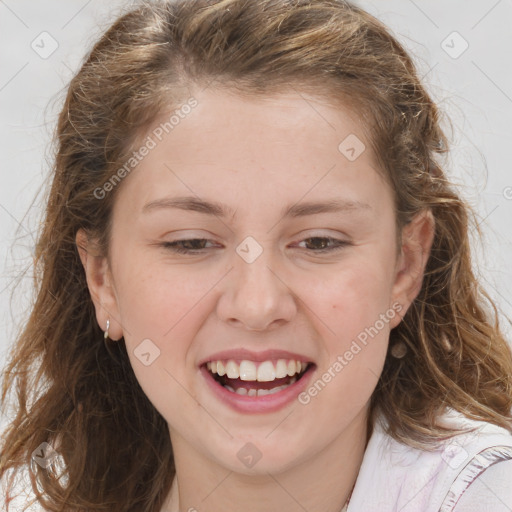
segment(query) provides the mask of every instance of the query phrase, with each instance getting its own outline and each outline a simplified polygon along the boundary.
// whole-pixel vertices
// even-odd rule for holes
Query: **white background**
[[[512,0],[398,0],[362,1],[357,3],[383,20],[414,55],[429,90],[454,125],[450,136],[453,146],[449,172],[455,181],[462,186],[462,193],[477,209],[486,237],[483,247],[475,247],[480,277],[507,316],[512,317],[512,232],[512,177],[510,166],[510,151],[512,147],[512,73],[511,69],[512,41]],[[14,340],[16,330],[30,310],[31,260],[35,231],[42,209],[40,198],[32,204],[35,194],[49,173],[51,158],[49,146],[66,85],[99,35],[129,2],[90,0],[0,0],[0,351],[0,368],[5,365],[6,351]],[[50,50],[52,37],[59,46],[48,58],[43,58],[32,48],[31,43]],[[445,39],[453,55],[460,52],[467,40],[468,49],[456,59],[448,55],[441,45]]]

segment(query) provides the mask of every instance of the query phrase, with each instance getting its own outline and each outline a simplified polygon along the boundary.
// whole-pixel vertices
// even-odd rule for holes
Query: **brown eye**
[[[311,237],[302,241],[310,246],[306,248],[314,252],[328,252],[338,250],[350,244],[349,242],[342,240],[337,239],[330,237]]]
[[[198,238],[194,239],[189,239],[179,240],[171,242],[165,242],[161,244],[164,248],[169,249],[177,253],[186,254],[197,254],[204,251],[205,249],[209,249],[209,247],[205,247],[206,242],[207,243],[211,241],[207,239]]]

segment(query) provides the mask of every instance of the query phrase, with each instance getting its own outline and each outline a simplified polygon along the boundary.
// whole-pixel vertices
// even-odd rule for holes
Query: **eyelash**
[[[164,248],[172,250],[174,252],[181,254],[191,254],[189,255],[199,254],[208,248],[194,249],[187,249],[179,244],[194,242],[208,242],[208,239],[200,238],[195,238],[193,239],[186,239],[169,242],[165,242],[161,244]],[[312,250],[313,253],[328,253],[340,250],[352,244],[349,242],[330,237],[324,237],[316,236],[314,237],[308,237],[302,241],[321,240],[327,240],[336,244],[328,248]]]

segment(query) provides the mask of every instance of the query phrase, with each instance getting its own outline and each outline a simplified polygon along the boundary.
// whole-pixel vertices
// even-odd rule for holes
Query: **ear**
[[[434,238],[435,230],[435,221],[430,209],[420,211],[402,230],[401,250],[397,260],[395,278],[392,290],[392,304],[399,303],[402,307],[400,315],[396,315],[390,323],[391,329],[398,325],[408,309],[421,290],[425,270]]]
[[[119,310],[111,273],[109,267],[107,258],[99,254],[98,247],[96,243],[88,237],[84,230],[80,229],[77,233],[75,240],[81,261],[85,271],[88,288],[95,307],[97,321],[102,330],[106,330],[107,318],[109,321],[109,338],[113,340],[119,340],[123,335],[123,331],[119,319]]]

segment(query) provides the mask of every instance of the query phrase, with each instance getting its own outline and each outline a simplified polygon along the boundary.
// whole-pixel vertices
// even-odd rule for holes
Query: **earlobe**
[[[400,317],[396,317],[396,323],[393,327],[397,325],[421,290],[424,274],[431,250],[435,233],[435,221],[430,209],[420,211],[403,229],[402,234],[401,252],[397,259],[397,263],[392,295],[393,299],[393,303],[397,302],[401,304],[402,308]]]
[[[84,268],[88,288],[95,307],[97,321],[101,329],[105,331],[107,324],[107,320],[109,320],[109,337],[113,340],[119,340],[122,336],[122,328],[119,319],[119,314],[117,302],[107,259],[105,256],[100,255],[95,242],[89,238],[83,229],[79,229],[75,239],[80,259]]]

